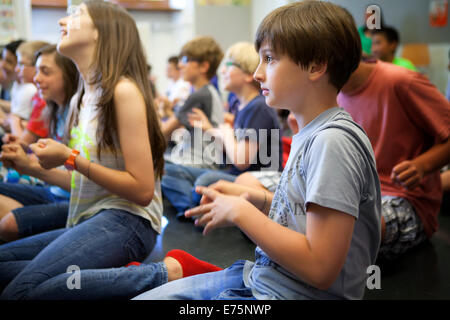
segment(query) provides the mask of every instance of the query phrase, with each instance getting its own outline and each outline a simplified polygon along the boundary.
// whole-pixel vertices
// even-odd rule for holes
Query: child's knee
[[[251,173],[247,172],[246,173],[240,174],[236,179],[234,182],[241,185],[253,187],[262,187],[262,186],[258,179],[254,177]]]
[[[14,215],[10,212],[9,211],[0,221],[0,238],[4,241],[12,241],[18,239],[18,229],[17,222]]]

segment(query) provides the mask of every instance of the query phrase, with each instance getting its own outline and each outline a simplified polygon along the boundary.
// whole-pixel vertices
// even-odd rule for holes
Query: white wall
[[[277,8],[293,1],[289,0],[253,0],[251,6],[251,29],[252,41],[254,41],[256,32],[259,25],[266,15],[276,8]]]
[[[348,9],[354,17],[357,24],[361,23],[364,18],[364,11],[367,5],[372,4],[376,4],[380,6],[385,23],[393,26],[400,32],[402,43],[415,42],[424,42],[429,44],[431,60],[431,64],[426,73],[432,83],[444,94],[448,79],[449,52],[450,48],[450,22],[445,28],[438,28],[430,27],[428,21],[428,11],[429,1],[421,0],[343,0],[328,0]],[[276,8],[296,0],[253,0],[251,13],[252,17],[251,30],[253,40],[259,24],[266,15]],[[402,51],[402,46],[400,46],[396,54],[400,56]],[[404,4],[408,1],[408,5]]]
[[[184,9],[178,12],[164,12],[130,11],[131,15],[135,18],[147,52],[148,60],[153,65],[153,72],[157,79],[157,87],[162,93],[165,89],[167,82],[165,74],[166,61],[169,56],[178,53],[183,44],[197,35],[208,34],[216,38],[225,51],[233,42],[244,40],[254,41],[254,36],[260,22],[271,10],[295,0],[253,0],[250,7],[200,7],[196,4],[196,0],[171,0],[180,4]],[[330,0],[344,6],[353,14],[357,22],[362,19],[364,5],[372,2],[380,4],[385,19],[391,21],[399,30],[405,42],[410,42],[416,39],[429,43],[432,62],[428,74],[431,81],[444,93],[447,84],[448,74],[447,68],[450,43],[450,25],[443,29],[427,28],[427,20],[423,17],[428,15],[427,6],[421,3],[425,0],[411,0],[406,8],[402,0],[383,1],[379,0]],[[32,11],[31,38],[57,42],[59,35],[57,21],[66,15],[64,9],[40,9],[34,8]],[[407,24],[408,21],[420,21],[426,31],[416,32],[417,24]],[[402,54],[400,48],[397,54]]]
[[[156,76],[157,80],[156,84],[159,91],[164,92],[167,85],[167,81],[165,71],[167,58],[172,55],[177,54],[184,43],[193,37],[194,33],[193,15],[193,7],[191,2],[187,1],[186,8],[182,11],[173,12],[141,11],[129,11],[135,20],[147,55],[147,60],[152,66],[152,73]],[[62,9],[55,9],[33,8],[32,13],[32,30],[31,39],[36,40],[44,40],[55,44],[59,38],[59,33],[58,20],[62,18],[66,15],[66,10]]]

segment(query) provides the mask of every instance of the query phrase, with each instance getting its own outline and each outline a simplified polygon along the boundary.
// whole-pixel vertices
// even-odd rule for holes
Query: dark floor
[[[377,262],[381,271],[381,290],[367,290],[364,299],[450,299],[450,211],[447,207],[439,216],[440,230],[435,233],[430,241],[407,253],[394,263],[385,263]],[[165,200],[165,216],[169,220],[162,233],[158,238],[158,242],[153,252],[146,261],[160,261],[168,251],[175,248],[184,250],[199,258],[225,268],[239,259],[253,260],[255,246],[236,228],[217,229],[205,237],[191,222],[180,222],[175,217],[175,209]]]

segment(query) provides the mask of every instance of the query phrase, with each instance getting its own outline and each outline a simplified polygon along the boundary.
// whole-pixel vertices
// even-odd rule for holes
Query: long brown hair
[[[47,106],[45,116],[48,120],[49,128],[49,136],[54,137],[57,133],[57,128],[58,116],[63,115],[65,111],[69,106],[70,98],[76,93],[79,82],[79,75],[78,70],[74,63],[68,58],[61,55],[57,50],[57,46],[53,44],[54,45],[49,45],[42,48],[35,54],[35,61],[42,55],[53,54],[55,63],[62,71],[64,87],[64,100],[62,106],[58,106],[55,101],[49,100],[46,101]],[[69,141],[66,133],[63,138],[64,143]]]
[[[86,6],[99,35],[95,53],[94,61],[91,67],[92,74],[89,80],[90,84],[99,84],[102,90],[102,95],[97,106],[99,115],[97,132],[98,150],[98,158],[102,150],[109,149],[116,154],[117,147],[114,142],[118,140],[118,129],[114,104],[114,90],[121,77],[129,79],[135,83],[143,96],[145,102],[148,131],[154,165],[155,177],[159,178],[163,175],[164,161],[163,156],[166,146],[166,142],[161,130],[155,107],[150,85],[147,75],[147,64],[135,21],[124,9],[115,4],[102,1],[89,0],[84,2]],[[79,109],[84,92],[81,88],[78,104]]]

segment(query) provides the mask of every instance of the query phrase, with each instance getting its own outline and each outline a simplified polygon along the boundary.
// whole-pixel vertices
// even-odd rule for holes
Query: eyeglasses
[[[199,62],[199,60],[192,58],[191,58],[187,56],[182,56],[180,60],[179,60],[182,64],[186,64],[191,61]]]
[[[241,65],[235,62],[231,61],[227,61],[226,63],[225,61],[225,65],[227,68],[231,66],[234,66],[242,70],[242,69]]]

